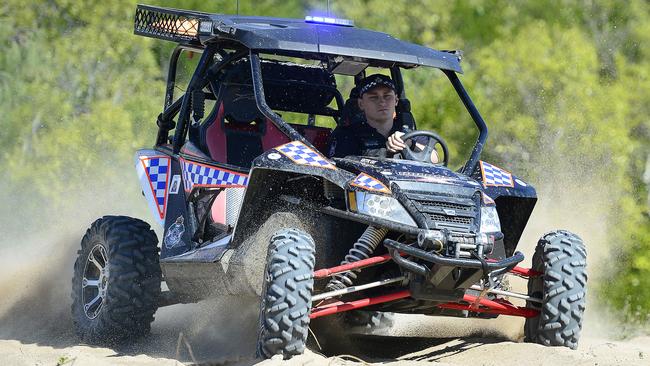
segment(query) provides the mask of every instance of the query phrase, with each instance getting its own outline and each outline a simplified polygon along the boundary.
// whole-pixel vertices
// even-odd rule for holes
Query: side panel
[[[135,168],[142,187],[142,191],[152,212],[155,221],[162,227],[164,223],[167,211],[167,197],[169,192],[170,176],[169,171],[171,163],[171,157],[154,150],[138,150],[135,156]],[[176,184],[180,184],[179,180]]]
[[[171,185],[168,196],[168,205],[166,218],[164,226],[164,234],[161,243],[161,258],[164,258],[181,254],[186,252],[193,248],[192,243],[189,216],[187,209],[187,205],[183,187],[181,165],[176,159],[172,159],[170,168],[171,180]]]
[[[247,186],[249,177],[245,174],[236,172],[222,168],[201,163],[181,158],[180,160],[183,173],[184,188],[187,195],[195,188],[201,187],[212,188],[242,188]]]
[[[477,168],[472,177],[482,183],[485,192],[491,199],[495,201],[501,224],[502,231],[504,235],[504,244],[506,255],[510,256],[513,254],[537,200],[536,191],[534,187],[506,170],[489,163],[480,160]]]
[[[243,173],[233,171],[222,167],[209,165],[181,158],[180,161],[183,177],[184,189],[187,196],[196,188],[219,188],[223,189],[218,195],[212,207],[212,218],[214,222],[234,227],[238,216],[245,189],[248,184],[248,175]]]
[[[217,197],[211,209],[211,214],[213,221],[224,225],[234,226],[244,190],[248,183],[248,175],[236,172],[224,168],[190,160],[183,158],[171,160],[172,188],[169,194],[168,203],[169,207],[165,224],[165,232],[162,243],[161,258],[165,258],[182,254],[194,248],[192,237],[198,224],[198,218],[190,217],[189,205],[194,191],[201,188],[222,189],[217,193]],[[180,188],[174,185],[177,180],[180,184]]]

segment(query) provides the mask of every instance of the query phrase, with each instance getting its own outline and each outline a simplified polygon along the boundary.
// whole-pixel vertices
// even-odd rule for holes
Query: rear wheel
[[[160,294],[161,274],[156,236],[147,223],[133,218],[121,216],[106,216],[94,222],[83,237],[74,268],[74,275],[72,281],[72,314],[75,330],[83,341],[94,344],[108,344],[148,333],[157,308]]]
[[[539,240],[533,259],[533,270],[543,273],[543,276],[529,278],[528,286],[529,296],[543,298],[542,304],[528,301],[527,307],[540,309],[540,315],[534,318],[527,318],[525,325],[525,341],[538,343],[550,346],[564,346],[573,349],[577,348],[581,330],[585,304],[587,276],[586,271],[586,250],[582,240],[576,235],[570,232],[561,230],[548,233]]]
[[[389,312],[367,311],[357,310],[359,311],[351,311],[343,313],[343,321],[347,328],[351,333],[370,334],[385,334],[394,325],[394,314]]]
[[[264,283],[261,301],[260,326],[258,341],[258,351],[261,356],[269,358],[275,355],[282,355],[284,359],[303,353],[307,339],[310,320],[309,316],[314,279],[313,274],[315,259],[315,246],[311,237],[301,230],[289,228],[276,232],[271,238],[268,252]]]

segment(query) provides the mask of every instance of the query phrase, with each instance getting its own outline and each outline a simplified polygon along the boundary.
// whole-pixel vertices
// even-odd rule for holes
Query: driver
[[[359,91],[358,106],[365,118],[362,122],[337,126],[330,137],[329,152],[329,157],[344,157],[349,155],[366,156],[376,155],[379,150],[385,147],[387,151],[393,154],[400,152],[413,142],[409,140],[405,142],[400,138],[404,133],[405,127],[395,121],[395,110],[398,100],[395,85],[389,76],[378,74],[374,74],[363,79],[357,87]],[[439,162],[437,151],[433,150],[430,157],[431,163]],[[416,147],[422,150],[424,146],[418,139]]]

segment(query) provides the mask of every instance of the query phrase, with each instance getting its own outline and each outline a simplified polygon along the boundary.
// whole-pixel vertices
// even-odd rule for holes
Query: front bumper
[[[401,266],[404,264],[409,268],[418,268],[415,273],[423,275],[428,275],[430,271],[427,266],[411,261],[399,255],[399,253],[403,253],[409,256],[421,259],[432,264],[442,266],[450,266],[464,268],[480,269],[490,273],[498,270],[505,272],[513,268],[525,258],[521,252],[515,252],[513,256],[504,259],[499,261],[483,261],[476,259],[446,257],[411,246],[400,243],[390,239],[385,239],[384,244],[389,250],[394,261]]]
[[[513,269],[516,265],[524,260],[524,255],[520,252],[516,252],[513,256],[500,260],[487,260],[478,255],[473,258],[464,258],[443,256],[432,251],[427,251],[386,238],[383,243],[393,260],[405,274],[409,280],[409,284],[411,295],[414,299],[433,301],[454,301],[462,296],[469,289],[484,279],[486,285],[503,274]]]

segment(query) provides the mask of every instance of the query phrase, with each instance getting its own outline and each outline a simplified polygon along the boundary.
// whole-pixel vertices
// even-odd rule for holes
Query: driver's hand
[[[412,145],[412,141],[410,139],[405,142],[400,138],[406,133],[396,131],[395,133],[389,136],[387,140],[386,145],[388,152],[395,154],[400,152],[408,146]],[[431,163],[435,164],[439,162],[439,157],[435,149],[431,152],[430,159]],[[416,147],[421,151],[424,150],[425,146],[418,143],[416,143]]]
[[[407,147],[407,143],[404,142],[401,138],[404,134],[404,132],[397,131],[389,136],[386,143],[386,147],[389,152],[394,154],[400,152]],[[410,143],[410,139],[406,142]]]
[[[430,159],[431,163],[435,164],[439,163],[439,157],[436,150],[435,149],[431,151]]]

